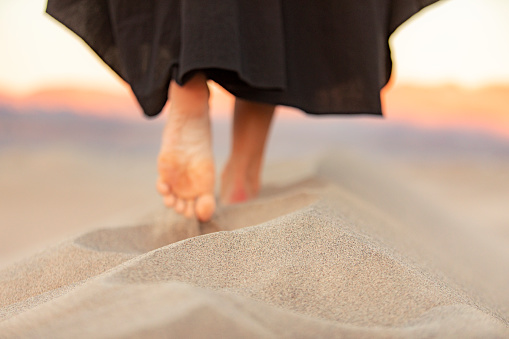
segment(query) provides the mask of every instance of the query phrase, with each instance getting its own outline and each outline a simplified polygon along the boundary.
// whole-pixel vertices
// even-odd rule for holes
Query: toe
[[[181,214],[185,211],[186,205],[185,201],[177,198],[176,202],[174,206],[174,208],[176,212]]]
[[[174,195],[172,194],[168,194],[164,196],[163,199],[165,206],[169,207],[173,207],[175,205],[176,201],[176,199]]]
[[[184,213],[185,216],[190,219],[194,217],[195,211],[194,213],[195,204],[193,200],[188,200],[186,203],[186,207]]]
[[[164,196],[170,193],[170,190],[167,184],[160,180],[158,180],[156,184],[157,191],[162,195]]]
[[[216,205],[214,197],[212,194],[205,194],[201,196],[196,200],[195,208],[195,212],[196,216],[200,221],[205,222],[210,220],[215,210]]]

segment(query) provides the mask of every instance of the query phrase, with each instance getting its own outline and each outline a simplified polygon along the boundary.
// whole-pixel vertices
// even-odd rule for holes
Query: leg
[[[165,204],[190,218],[195,217],[202,221],[209,221],[215,209],[214,190],[214,182],[215,178],[209,115],[208,106],[209,92],[205,75],[198,73],[182,87],[172,81],[170,87],[170,94],[171,104],[167,123],[164,129],[161,148],[158,160],[158,166],[159,176],[157,184],[158,191],[163,197]]]
[[[228,204],[241,202],[255,197],[258,193],[260,185],[260,174],[262,166],[265,146],[273,115],[275,106],[271,105],[253,102],[240,99],[236,99],[233,126],[233,137],[231,154],[222,175],[221,196],[221,203]]]

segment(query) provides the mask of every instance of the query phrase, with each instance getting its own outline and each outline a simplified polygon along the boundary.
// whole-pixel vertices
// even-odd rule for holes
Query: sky
[[[481,86],[493,83],[502,83],[509,84],[509,19],[509,0],[442,0],[437,4],[430,6],[400,28],[391,39],[391,44],[395,66],[395,82],[431,85],[441,83],[453,83],[465,86]],[[47,0],[0,0],[0,92],[18,94],[25,94],[50,86],[74,86],[92,87],[113,92],[126,90],[119,78],[106,68],[84,43],[66,29],[44,13]]]

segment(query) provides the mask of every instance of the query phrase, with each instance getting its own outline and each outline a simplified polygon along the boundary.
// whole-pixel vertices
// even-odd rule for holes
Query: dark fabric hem
[[[343,116],[354,115],[356,116],[361,115],[367,115],[372,116],[383,117],[383,113],[381,109],[369,111],[368,110],[358,111],[349,110],[339,111],[328,111],[320,112],[312,110],[307,108],[302,105],[286,102],[282,100],[272,100],[269,98],[260,97],[259,95],[250,95],[247,93],[236,92],[235,90],[229,90],[225,88],[222,84],[218,82],[213,79],[210,79],[217,83],[226,90],[237,98],[267,104],[278,106],[284,106],[298,109],[305,114],[316,116],[325,115],[339,115]]]

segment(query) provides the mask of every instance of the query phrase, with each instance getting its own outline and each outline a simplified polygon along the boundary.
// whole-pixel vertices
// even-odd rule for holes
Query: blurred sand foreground
[[[414,145],[399,145],[409,152],[374,152],[362,147],[334,147],[333,151],[284,161],[270,160],[267,166],[263,192],[259,198],[247,203],[220,208],[211,223],[201,224],[186,220],[161,207],[142,189],[131,202],[128,188],[116,192],[115,208],[126,211],[117,227],[95,228],[0,270],[0,338],[104,338],[109,337],[234,338],[501,338],[509,336],[509,214],[506,209],[509,195],[509,157],[483,155],[431,156]],[[82,184],[103,178],[92,169],[98,160],[82,158],[90,176]],[[145,171],[131,166],[130,173],[120,175],[116,188]],[[134,206],[150,206],[144,217],[134,217]],[[151,177],[132,184],[131,189],[152,181]],[[98,199],[92,190],[84,199]],[[65,172],[57,171],[63,180],[75,181],[65,177]],[[104,179],[104,191],[113,194]],[[61,153],[55,159],[64,159]]]

